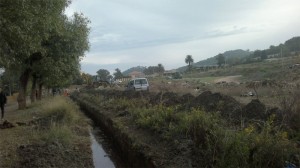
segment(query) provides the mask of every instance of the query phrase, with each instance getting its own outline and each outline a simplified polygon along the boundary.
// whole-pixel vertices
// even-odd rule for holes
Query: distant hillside
[[[146,67],[141,66],[136,66],[138,67],[133,67],[126,70],[122,72],[124,76],[125,74],[125,76],[130,75],[128,74],[134,71],[143,72],[145,68],[146,70]]]
[[[252,54],[254,52],[248,51],[250,50],[245,51],[245,50],[238,49],[236,50],[227,51],[223,53],[222,53],[226,59],[228,61],[226,62],[232,63],[236,60],[240,60],[244,59]],[[217,65],[217,62],[216,55],[205,60],[200,61],[193,64],[194,67],[208,66],[213,65]],[[177,69],[179,71],[184,71],[187,67],[188,66],[184,66]]]

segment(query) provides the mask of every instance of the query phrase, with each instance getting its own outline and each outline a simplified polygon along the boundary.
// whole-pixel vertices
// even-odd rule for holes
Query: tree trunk
[[[20,85],[18,98],[17,98],[19,109],[25,109],[26,107],[26,96],[27,86],[29,78],[31,71],[30,69],[26,69],[22,75],[21,74],[19,81],[20,79]]]
[[[42,98],[42,90],[43,84],[41,83],[39,83],[38,93],[37,96],[37,100],[41,100]]]
[[[33,77],[32,80],[32,85],[30,99],[31,99],[31,103],[35,102],[37,97],[37,91],[36,87],[37,79],[35,75],[31,76]]]

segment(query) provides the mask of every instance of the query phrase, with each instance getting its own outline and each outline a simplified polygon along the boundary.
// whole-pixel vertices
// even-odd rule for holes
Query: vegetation
[[[1,46],[0,51],[0,67],[4,67],[8,71],[12,71],[18,75],[19,83],[20,84],[18,102],[20,110],[26,108],[26,100],[27,86],[30,79],[32,84],[32,92],[35,92],[37,86],[40,94],[43,86],[51,87],[64,86],[70,83],[74,75],[78,74],[79,68],[79,61],[83,56],[85,51],[89,50],[88,37],[89,29],[87,26],[90,22],[81,14],[74,14],[72,18],[68,18],[64,13],[65,8],[70,4],[70,0],[56,0],[50,1],[44,0],[36,2],[34,1],[25,1],[17,0],[18,1],[3,0],[1,4],[0,16],[2,20],[0,23],[0,34],[2,35],[0,41]]]
[[[109,71],[105,69],[99,69],[97,72],[97,80],[99,80],[106,81],[111,79],[113,77],[111,76]]]
[[[233,66],[238,65],[247,64],[255,62],[259,62],[272,58],[277,58],[293,56],[297,56],[300,52],[300,37],[293,37],[285,42],[284,44],[280,44],[277,46],[271,45],[268,49],[262,50],[257,50],[253,51],[237,49],[237,50],[226,51],[223,53],[219,53],[223,55],[226,60],[226,64],[230,65],[228,66]],[[218,61],[218,55],[212,57],[205,60],[200,61],[193,64],[194,67],[202,67],[220,65]],[[181,72],[186,70],[187,67],[179,67],[181,68],[176,69]],[[224,61],[220,61],[224,63],[225,59]]]
[[[122,72],[124,76],[128,76],[131,72],[135,71],[142,72],[147,68],[143,66],[135,66],[137,67],[133,67],[126,70]]]
[[[185,59],[185,63],[189,64],[188,65],[188,69],[191,70],[191,65],[194,61],[191,55],[187,55]]]
[[[0,159],[1,157],[0,167],[31,167],[35,168],[40,167],[93,167],[90,144],[89,130],[89,126],[85,117],[79,110],[78,106],[69,100],[58,96],[54,98],[48,98],[37,103],[31,104],[29,108],[20,112],[12,111],[7,115],[7,119],[14,123],[18,123],[19,126],[14,128],[1,130],[1,136],[6,137],[0,139]]]
[[[223,54],[218,54],[216,58],[218,63],[217,63],[220,68],[223,64],[227,63],[225,61],[225,58]]]
[[[108,98],[106,94],[82,94],[78,97],[81,99],[96,105],[100,109],[104,109],[108,110],[112,113],[122,111],[130,112],[125,116],[137,125],[147,131],[153,132],[157,136],[168,142],[173,144],[178,155],[184,160],[184,154],[180,151],[190,151],[191,164],[197,167],[284,167],[287,161],[298,165],[297,155],[300,151],[293,145],[298,141],[294,139],[298,129],[286,129],[286,127],[282,127],[282,121],[278,123],[278,118],[275,114],[264,120],[249,122],[246,126],[242,127],[231,122],[216,112],[206,112],[200,109],[194,108],[188,110],[180,106],[183,104],[175,104],[170,106],[166,106],[160,103],[157,104],[149,102],[151,98],[142,96],[138,98],[133,97],[129,98],[118,96]],[[128,127],[127,123],[121,123],[121,125]],[[185,144],[190,141],[192,144]]]
[[[144,69],[143,72],[144,74],[149,75],[157,73],[161,75],[162,75],[165,70],[163,65],[161,64],[156,65],[158,66],[150,66]]]
[[[118,68],[114,70],[117,71],[113,74],[115,79],[119,79],[124,77],[120,69]]]

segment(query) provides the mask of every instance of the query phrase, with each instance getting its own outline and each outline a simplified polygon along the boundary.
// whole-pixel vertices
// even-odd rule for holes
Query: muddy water
[[[119,154],[115,151],[114,150],[114,146],[112,145],[110,137],[106,136],[101,129],[100,129],[96,127],[92,130],[91,131],[91,135],[92,147],[91,145],[93,156],[93,160],[95,168],[118,168],[127,167],[126,165],[118,155]]]

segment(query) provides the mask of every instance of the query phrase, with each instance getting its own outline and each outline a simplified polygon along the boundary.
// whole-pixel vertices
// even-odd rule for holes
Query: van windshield
[[[135,84],[147,84],[147,83],[146,79],[137,79],[136,81],[135,79]]]

